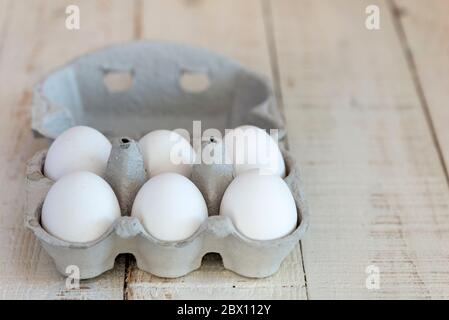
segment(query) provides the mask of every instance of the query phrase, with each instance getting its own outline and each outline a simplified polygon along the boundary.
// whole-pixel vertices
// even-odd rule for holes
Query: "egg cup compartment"
[[[224,129],[249,124],[265,129],[279,129],[279,139],[284,137],[285,127],[269,83],[261,77],[234,61],[204,49],[157,41],[145,41],[113,46],[85,55],[54,71],[37,84],[34,90],[32,112],[32,128],[36,134],[52,139],[73,125],[87,125],[99,130],[112,140],[112,149],[105,178],[114,190],[119,201],[122,215],[100,239],[87,243],[72,243],[61,240],[47,233],[40,224],[41,208],[46,195],[53,182],[42,174],[46,151],[39,152],[27,163],[25,225],[34,232],[44,248],[54,260],[59,271],[64,275],[68,265],[78,265],[81,279],[94,277],[112,268],[117,254],[130,253],[134,255],[139,268],[161,277],[179,277],[197,269],[206,253],[215,252],[220,254],[225,268],[248,277],[265,277],[273,274],[305,233],[309,222],[307,205],[304,200],[298,169],[294,160],[287,151],[282,150],[288,174],[285,179],[295,199],[298,215],[298,226],[294,232],[280,239],[265,241],[251,240],[239,233],[229,218],[217,215],[222,195],[233,177],[229,165],[194,165],[191,179],[198,187],[206,200],[209,216],[195,233],[185,241],[171,242],[160,241],[148,234],[137,219],[129,216],[136,193],[147,178],[140,152],[135,141],[151,130],[185,128],[192,134],[192,121],[201,120],[202,129],[215,128],[224,133]]]
[[[249,239],[240,233],[228,217],[220,216],[215,212],[209,212],[209,216],[196,232],[186,240],[172,242],[160,241],[147,233],[137,218],[127,216],[127,208],[131,208],[136,192],[144,182],[145,172],[142,166],[134,164],[141,163],[142,158],[135,142],[129,139],[127,143],[116,143],[122,139],[116,139],[113,143],[113,147],[108,165],[107,181],[113,186],[121,185],[116,183],[126,181],[134,187],[117,189],[113,187],[122,208],[122,215],[99,240],[86,243],[72,243],[57,238],[46,232],[40,222],[41,209],[47,193],[54,182],[43,175],[43,168],[46,151],[39,152],[29,161],[27,173],[27,184],[25,225],[33,231],[45,249],[54,260],[59,271],[64,274],[68,266],[74,265],[79,267],[81,279],[94,277],[112,268],[117,254],[130,253],[135,256],[138,268],[158,276],[171,278],[182,276],[200,267],[203,256],[211,252],[220,253],[224,267],[244,276],[257,278],[269,276],[277,271],[281,263],[303,236],[308,226],[308,210],[301,192],[300,177],[294,160],[287,151],[282,150],[288,174],[285,180],[293,195],[297,207],[298,219],[297,228],[290,234],[277,240],[258,241]],[[222,165],[211,166],[212,170],[201,170],[207,165],[199,164],[193,166],[196,178],[191,180],[201,189],[209,209],[213,201],[222,201],[211,195],[218,193],[222,195],[228,184],[232,179],[232,174]],[[211,188],[202,182],[213,178],[219,188]]]

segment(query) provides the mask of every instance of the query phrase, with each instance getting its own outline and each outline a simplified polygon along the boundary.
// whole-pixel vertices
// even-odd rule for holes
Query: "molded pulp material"
[[[156,239],[146,232],[138,220],[129,216],[136,193],[147,179],[142,157],[135,140],[152,130],[184,128],[192,133],[192,121],[201,120],[202,129],[215,128],[221,131],[245,124],[253,125],[266,129],[279,129],[281,140],[286,132],[269,83],[236,62],[203,49],[162,42],[147,41],[114,46],[85,55],[52,73],[35,87],[32,110],[32,128],[38,134],[53,139],[70,127],[76,125],[87,125],[98,129],[110,138],[113,145],[107,168],[106,179],[115,190],[123,214],[100,239],[87,243],[70,243],[56,238],[46,232],[40,225],[41,208],[46,195],[53,182],[42,174],[46,150],[37,153],[27,164],[25,224],[38,237],[44,248],[54,260],[59,271],[64,274],[68,265],[79,266],[81,278],[94,277],[113,267],[116,256],[121,253],[132,253],[135,257],[139,268],[162,277],[179,277],[199,268],[203,255],[209,252],[220,253],[225,268],[248,277],[266,277],[277,271],[282,261],[298,243],[308,227],[309,217],[298,170],[295,161],[287,151],[282,150],[287,169],[286,181],[295,199],[298,213],[298,226],[293,233],[280,239],[267,241],[250,240],[238,232],[229,218],[217,215],[223,192],[233,178],[232,165],[194,164],[191,179],[201,191],[207,203],[209,216],[196,233],[184,241],[166,242]],[[180,81],[185,74],[204,74],[209,78],[209,86],[201,92],[188,92],[183,88]],[[129,88],[119,91],[110,90],[103,79],[109,74],[131,74],[132,81]]]

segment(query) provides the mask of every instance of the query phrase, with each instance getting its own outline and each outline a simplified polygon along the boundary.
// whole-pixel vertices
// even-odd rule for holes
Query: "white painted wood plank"
[[[304,277],[302,271],[301,258],[299,250],[294,250],[292,254],[287,257],[278,273],[270,277],[262,279],[251,279],[240,276],[223,268],[220,258],[215,256],[205,256],[201,268],[183,277],[172,279],[156,277],[137,269],[134,262],[131,265],[127,283],[126,299],[161,299],[165,300],[176,299],[296,299],[305,299],[305,290]]]
[[[162,39],[200,46],[211,49],[238,60],[245,65],[269,77],[271,69],[262,11],[261,3],[255,0],[243,1],[200,1],[143,1],[143,13],[141,34],[143,38]],[[207,259],[199,270],[178,279],[167,279],[155,277],[139,270],[132,263],[128,277],[126,295],[128,299],[276,299],[305,299],[306,293],[299,245],[286,260],[277,274],[265,279],[250,279],[242,277],[223,269],[218,259]]]
[[[183,1],[171,0],[165,1],[147,0],[142,2],[142,24],[141,37],[148,39],[161,39],[199,46],[214,50],[237,60],[249,67],[269,77],[270,73],[270,66],[261,5],[257,0],[242,1],[234,0],[223,1],[215,0],[191,0]]]
[[[290,147],[301,164],[311,209],[311,227],[303,243],[303,252],[309,298],[449,298],[449,199],[448,186],[419,100],[388,8],[383,1],[346,1],[280,0],[272,1],[275,35],[285,110],[288,124]],[[365,7],[371,4],[379,5],[381,12],[381,30],[369,31],[364,27]],[[366,277],[365,268],[370,265],[378,266],[380,273],[380,290],[368,290],[365,284]],[[432,81],[429,73],[427,81]]]
[[[133,39],[133,3],[121,1],[27,1],[21,0],[7,1],[1,0],[0,5],[0,23],[0,134],[0,181],[1,185],[0,202],[0,299],[69,299],[90,298],[121,299],[123,295],[124,276],[125,272],[123,258],[118,262],[114,270],[92,280],[82,281],[80,291],[65,291],[65,279],[58,274],[51,260],[41,247],[33,234],[23,227],[23,209],[25,162],[38,150],[46,146],[46,142],[32,138],[30,120],[30,106],[32,95],[32,86],[41,77],[55,67],[65,63],[77,55],[110,43]],[[65,27],[65,7],[70,4],[79,5],[81,12],[81,31],[68,31]]]
[[[411,51],[413,61],[425,101],[427,105],[444,158],[446,167],[449,167],[449,129],[448,125],[449,119],[449,21],[448,17],[449,7],[449,1],[435,0],[425,1],[411,0],[405,1],[401,0],[391,1],[395,6],[399,21],[401,24],[405,34],[404,40]]]

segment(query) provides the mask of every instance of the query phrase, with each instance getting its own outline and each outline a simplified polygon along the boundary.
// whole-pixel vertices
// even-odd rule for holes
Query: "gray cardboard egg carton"
[[[285,137],[285,127],[268,82],[236,62],[203,49],[157,41],[147,41],[113,46],[85,55],[54,71],[35,87],[32,110],[32,125],[35,133],[53,139],[73,125],[86,125],[96,128],[110,138],[113,145],[105,178],[113,188],[120,202],[122,215],[100,239],[87,243],[71,243],[56,238],[46,232],[40,225],[41,208],[47,192],[54,182],[42,175],[46,150],[37,153],[28,163],[26,185],[25,225],[34,232],[44,248],[54,260],[58,270],[65,275],[67,265],[79,266],[81,279],[92,278],[112,268],[117,254],[133,253],[140,269],[161,277],[179,277],[199,268],[203,257],[208,252],[220,253],[225,268],[247,277],[266,277],[276,272],[283,260],[299,242],[308,227],[308,210],[303,194],[299,172],[294,159],[282,148],[287,170],[286,181],[295,199],[298,213],[298,225],[293,233],[280,239],[267,241],[252,240],[239,233],[229,218],[218,215],[221,198],[233,175],[231,165],[194,164],[191,179],[202,192],[209,210],[209,217],[193,235],[186,240],[175,242],[159,241],[146,232],[138,220],[129,216],[135,195],[147,178],[141,155],[136,141],[151,130],[184,128],[192,132],[192,120],[201,120],[202,129],[215,128],[224,133],[224,129],[249,124],[267,129],[276,128],[280,130],[280,141]],[[192,73],[206,74],[209,80],[209,87],[201,92],[188,92],[181,87],[179,78]],[[103,80],[108,73],[123,73],[131,75],[132,83],[125,91],[111,91]]]

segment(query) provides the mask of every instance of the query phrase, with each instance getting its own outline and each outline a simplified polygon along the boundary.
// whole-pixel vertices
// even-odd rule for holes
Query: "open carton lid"
[[[279,111],[270,85],[268,81],[234,61],[205,49],[158,41],[142,41],[112,46],[82,56],[51,73],[35,86],[34,91],[32,111],[32,128],[36,134],[53,139],[69,128],[76,125],[86,125],[97,129],[109,137],[127,136],[136,139],[153,130],[182,128],[192,132],[192,121],[201,121],[202,130],[213,128],[223,131],[227,128],[233,128],[247,123],[266,129],[279,129],[279,138],[285,135],[285,124]]]

